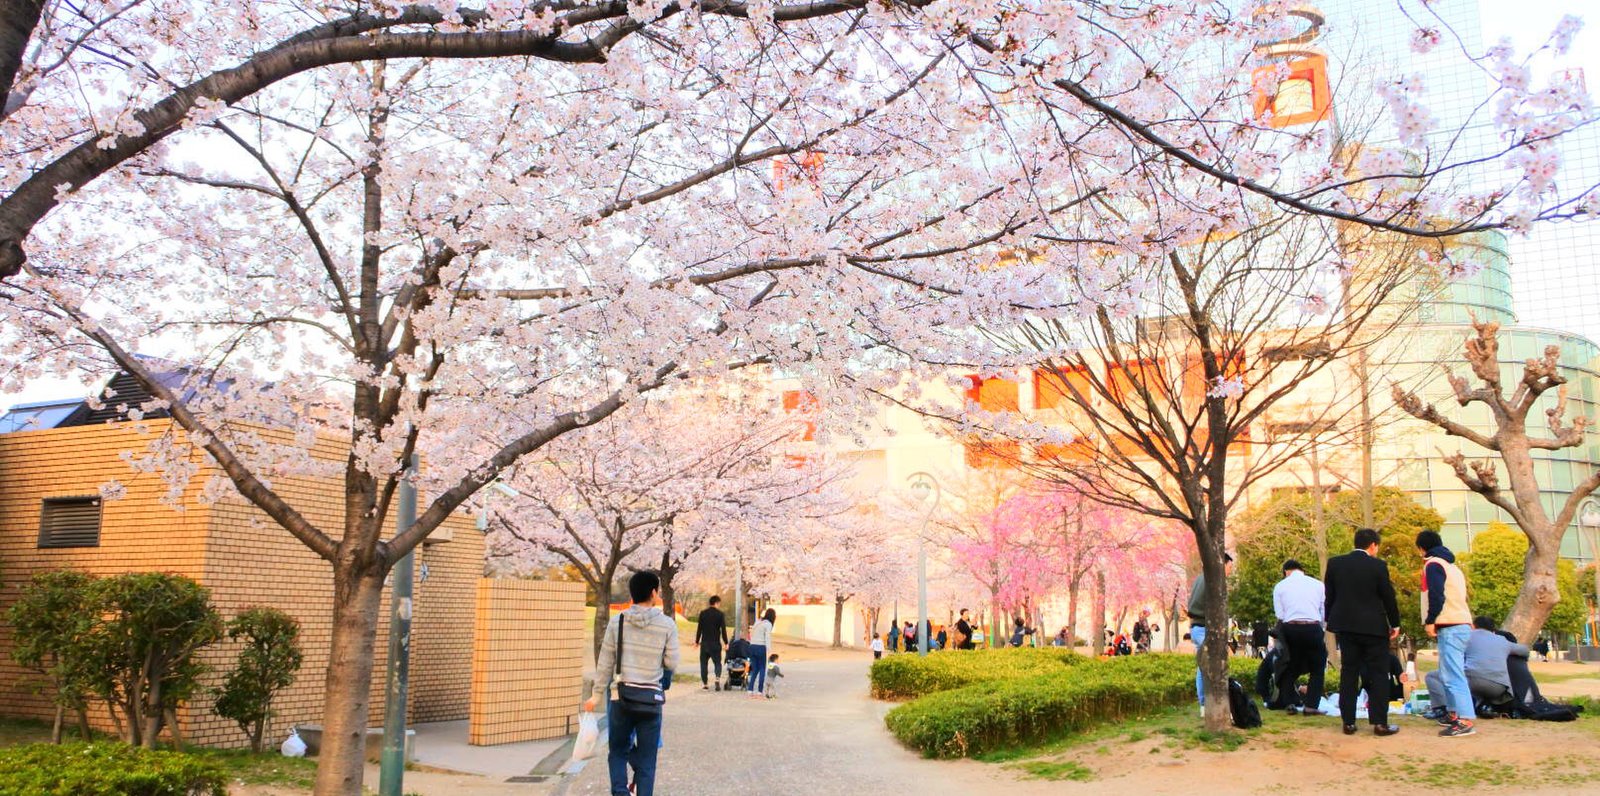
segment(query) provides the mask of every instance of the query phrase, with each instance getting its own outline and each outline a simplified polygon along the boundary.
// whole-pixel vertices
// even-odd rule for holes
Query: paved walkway
[[[494,746],[473,746],[468,743],[469,731],[468,720],[438,722],[415,725],[415,762],[422,765],[452,771],[476,774],[503,780],[516,776],[528,775],[547,756],[565,744],[566,738],[505,744]]]
[[[785,663],[778,699],[757,701],[740,694],[707,692],[679,683],[669,693],[657,786],[657,796],[727,796],[731,794],[759,794],[763,796],[822,796],[829,794],[903,793],[932,796],[984,793],[1029,794],[1057,793],[1060,783],[1020,782],[1003,768],[967,761],[929,761],[902,748],[884,728],[882,716],[891,706],[868,699],[866,675],[871,656],[857,654]],[[575,796],[607,795],[609,786],[603,750],[560,790]]]

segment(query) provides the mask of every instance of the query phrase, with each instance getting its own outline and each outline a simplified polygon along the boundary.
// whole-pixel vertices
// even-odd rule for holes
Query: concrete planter
[[[319,724],[296,725],[296,730],[306,745],[308,756],[319,756],[322,737],[322,730]],[[366,729],[365,756],[368,762],[379,763],[383,745],[384,729],[380,727]],[[407,729],[405,733],[404,758],[407,762],[415,762],[415,730]]]

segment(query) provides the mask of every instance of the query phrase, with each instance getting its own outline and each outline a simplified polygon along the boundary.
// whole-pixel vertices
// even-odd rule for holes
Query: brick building
[[[161,434],[182,434],[166,419],[146,420],[138,425],[85,416],[88,407],[74,403],[16,408],[0,422],[0,616],[36,571],[71,568],[99,575],[141,571],[171,572],[193,578],[210,590],[212,602],[226,620],[250,605],[271,605],[300,620],[305,660],[296,682],[277,697],[267,739],[282,740],[291,725],[319,722],[331,627],[332,576],[329,565],[235,493],[211,505],[199,501],[200,488],[217,469],[204,461],[173,505],[163,501],[170,487],[159,473],[136,473],[123,458],[124,452],[140,452]],[[497,740],[563,735],[576,709],[581,682],[582,590],[575,584],[552,584],[528,591],[544,602],[509,613],[479,612],[484,593],[504,591],[504,583],[483,579],[483,537],[470,516],[452,516],[417,552],[409,723],[469,719],[476,695],[478,703],[501,701],[496,694],[537,692],[543,699],[518,716],[497,716]],[[236,660],[238,645],[224,640],[201,653],[211,670],[199,695],[178,714],[183,735],[193,743],[234,747],[248,745],[236,725],[213,714],[211,691]],[[552,650],[547,666],[515,677],[484,678],[474,643],[521,634],[535,637]],[[11,627],[0,621],[0,714],[48,719],[54,712],[48,697],[31,687],[32,676],[11,660]],[[337,532],[344,488],[337,478],[288,477],[274,479],[273,486],[315,524]],[[381,724],[387,635],[384,621],[376,641],[377,674],[372,685],[373,726]],[[344,446],[332,437],[321,440],[312,453],[317,460],[343,462]],[[114,480],[126,487],[121,498],[101,500],[100,487]],[[109,718],[99,714],[93,720],[109,729]]]

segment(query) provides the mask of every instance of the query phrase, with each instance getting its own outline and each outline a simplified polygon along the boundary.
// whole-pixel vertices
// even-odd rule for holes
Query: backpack
[[[1238,680],[1230,677],[1228,681],[1229,702],[1234,726],[1241,729],[1251,729],[1262,726],[1261,716],[1256,704]]]

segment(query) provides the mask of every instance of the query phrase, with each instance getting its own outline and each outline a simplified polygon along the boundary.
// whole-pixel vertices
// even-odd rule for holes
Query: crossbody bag
[[[657,686],[642,685],[621,681],[616,686],[618,700],[626,711],[638,715],[659,715],[662,711],[665,698],[664,692]],[[625,618],[619,615],[615,664],[617,675],[621,675],[621,656],[623,648],[624,631],[626,623]],[[665,644],[661,653],[665,654]]]

